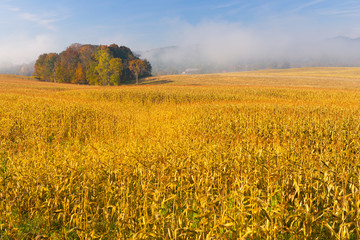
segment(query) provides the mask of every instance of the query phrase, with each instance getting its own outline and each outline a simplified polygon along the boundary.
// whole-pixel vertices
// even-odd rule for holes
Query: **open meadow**
[[[355,239],[360,238],[360,68],[313,68],[309,69],[269,70],[250,72],[201,75],[158,76],[144,79],[139,86],[101,87],[41,82],[26,78],[7,75],[0,76],[0,239]]]

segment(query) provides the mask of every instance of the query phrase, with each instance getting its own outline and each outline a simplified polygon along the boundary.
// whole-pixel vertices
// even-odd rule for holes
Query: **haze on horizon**
[[[62,0],[56,1],[34,0],[0,0],[0,24],[1,28],[0,49],[0,63],[20,64],[35,61],[41,53],[60,52],[73,43],[108,44],[114,43],[127,46],[136,51],[146,52],[147,50],[170,46],[182,46],[179,51],[173,51],[163,55],[161,60],[174,62],[189,61],[227,62],[250,59],[299,59],[306,61],[315,57],[333,56],[355,61],[359,60],[360,52],[359,44],[349,46],[349,41],[338,41],[334,44],[323,44],[341,35],[353,39],[360,37],[360,2],[351,0],[304,0],[300,1],[276,0],[255,0],[250,2],[243,0],[230,0],[226,1],[206,0],[195,1],[183,0],[148,0],[130,1],[118,0],[88,1],[82,0],[76,1]],[[196,56],[191,54],[192,46],[196,46]]]

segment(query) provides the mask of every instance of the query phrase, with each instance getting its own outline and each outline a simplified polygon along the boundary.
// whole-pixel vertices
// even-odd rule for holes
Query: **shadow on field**
[[[154,79],[150,79],[143,82],[140,81],[140,84],[143,85],[155,85],[166,84],[174,82],[172,80],[160,79],[152,78]]]

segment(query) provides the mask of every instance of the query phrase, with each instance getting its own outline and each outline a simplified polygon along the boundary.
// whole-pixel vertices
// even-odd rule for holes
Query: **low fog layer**
[[[238,23],[204,21],[198,24],[190,24],[186,22],[174,22],[167,25],[166,31],[152,39],[146,38],[139,38],[143,43],[154,42],[158,43],[159,48],[146,46],[133,46],[131,41],[124,41],[113,39],[105,42],[101,41],[96,44],[109,44],[114,43],[127,46],[133,49],[141,49],[135,52],[143,58],[147,58],[153,66],[153,75],[164,74],[204,73],[243,71],[272,68],[270,69],[301,67],[344,66],[360,66],[360,38],[356,38],[357,34],[348,34],[335,29],[312,26],[312,22],[306,22],[289,19],[286,25],[286,19],[281,22],[277,21],[266,23],[262,23],[256,26],[246,27]],[[33,69],[33,64],[41,53],[58,52],[63,48],[61,43],[53,36],[47,35],[39,36],[31,40],[28,35],[19,35],[1,39],[0,56],[0,73],[8,73],[30,75]],[[27,65],[18,65],[26,62]],[[80,42],[84,44],[89,42]]]
[[[194,72],[203,73],[237,71],[242,71],[269,68],[275,68],[335,66],[360,66],[360,39],[354,39],[346,37],[327,35],[323,33],[314,31],[276,30],[276,28],[268,29],[247,30],[238,25],[230,24],[207,23],[197,26],[186,26],[173,32],[173,36],[177,43],[175,46],[160,48],[139,52],[142,58],[147,58],[152,64],[154,74],[177,74],[185,72]]]

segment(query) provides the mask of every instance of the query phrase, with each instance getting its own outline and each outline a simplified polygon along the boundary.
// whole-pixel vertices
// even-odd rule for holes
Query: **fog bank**
[[[280,68],[317,66],[360,66],[360,39],[354,39],[346,37],[333,36],[331,32],[321,32],[309,29],[296,29],[271,27],[253,28],[246,28],[240,24],[228,23],[218,23],[209,21],[196,25],[185,24],[178,26],[169,34],[176,44],[172,47],[168,47],[139,52],[142,57],[147,59],[152,63],[155,74],[165,74],[180,73],[188,69],[198,69],[198,73],[252,70],[266,68]]]

